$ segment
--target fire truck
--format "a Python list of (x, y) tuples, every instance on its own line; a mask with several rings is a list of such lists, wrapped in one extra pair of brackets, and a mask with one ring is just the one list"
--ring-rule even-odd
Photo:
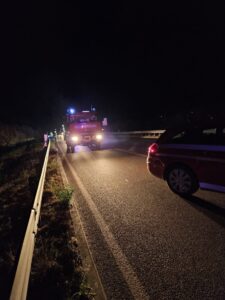
[(86, 111), (76, 112), (74, 108), (67, 109), (67, 120), (66, 125), (67, 129), (65, 135), (65, 139), (67, 146), (67, 153), (71, 153), (75, 152), (75, 147), (78, 145), (83, 145), (88, 146), (92, 149), (101, 149), (101, 143), (103, 139), (103, 130), (101, 122), (97, 120), (97, 116), (94, 110), (90, 111)]

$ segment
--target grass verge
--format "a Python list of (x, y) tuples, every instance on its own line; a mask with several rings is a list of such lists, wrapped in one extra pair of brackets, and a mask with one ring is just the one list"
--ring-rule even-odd
[(23, 145), (4, 152), (0, 159), (0, 232), (0, 299), (8, 299), (9, 294), (15, 270), (16, 264), (20, 249), (24, 236), (31, 208), (33, 203), (38, 181), (40, 174), (40, 170), (42, 166), (44, 153), (42, 150), (42, 144), (33, 142), (28, 145)]
[(64, 186), (62, 180), (57, 161), (57, 154), (51, 153), (49, 158), (49, 162), (46, 176), (46, 180), (41, 211), (41, 218), (35, 246), (35, 250), (33, 259), (28, 298), (33, 300), (40, 299), (93, 299), (94, 295), (88, 285), (84, 271), (82, 266), (82, 262), (78, 247), (77, 241), (74, 235), (74, 231), (70, 214), (70, 205), (73, 189), (69, 186)]

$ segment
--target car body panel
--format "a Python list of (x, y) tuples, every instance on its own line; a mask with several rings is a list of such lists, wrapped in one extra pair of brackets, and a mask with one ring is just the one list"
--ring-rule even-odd
[(148, 169), (153, 175), (166, 180), (166, 173), (168, 169), (175, 165), (182, 165), (188, 167), (195, 175), (201, 188), (221, 191), (225, 193), (225, 134), (221, 140), (221, 136), (218, 140), (216, 135), (209, 139), (209, 135), (205, 137), (201, 140), (210, 140), (211, 144), (202, 144), (197, 140), (193, 143), (174, 143), (167, 132), (164, 137), (157, 142), (158, 146), (158, 149), (156, 153), (152, 153), (148, 152), (148, 156), (147, 161)]

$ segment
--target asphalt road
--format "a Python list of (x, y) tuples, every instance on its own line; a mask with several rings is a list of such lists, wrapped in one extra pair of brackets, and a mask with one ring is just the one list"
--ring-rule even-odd
[(141, 153), (145, 153), (150, 141), (127, 140), (110, 137), (102, 150), (98, 151), (91, 151), (85, 147), (76, 148), (76, 153), (66, 155), (64, 142), (59, 143), (64, 154), (62, 160), (69, 181), (75, 188), (75, 198), (88, 242), (106, 294), (108, 299), (225, 299), (225, 194), (203, 191), (199, 191), (190, 200), (185, 200), (171, 192), (165, 182), (154, 177), (147, 172), (146, 165), (146, 157)]

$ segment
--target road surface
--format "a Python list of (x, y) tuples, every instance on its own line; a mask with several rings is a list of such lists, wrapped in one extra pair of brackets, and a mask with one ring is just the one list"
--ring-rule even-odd
[(99, 151), (91, 151), (86, 147), (77, 147), (77, 153), (66, 154), (64, 142), (60, 142), (59, 146), (62, 152), (62, 162), (70, 184), (74, 186), (76, 202), (91, 252), (108, 299), (225, 299), (225, 194), (203, 191), (199, 191), (189, 200), (185, 200), (171, 192), (165, 182), (154, 177), (147, 172), (145, 152), (150, 141), (137, 142), (138, 140), (118, 142), (114, 140)]

